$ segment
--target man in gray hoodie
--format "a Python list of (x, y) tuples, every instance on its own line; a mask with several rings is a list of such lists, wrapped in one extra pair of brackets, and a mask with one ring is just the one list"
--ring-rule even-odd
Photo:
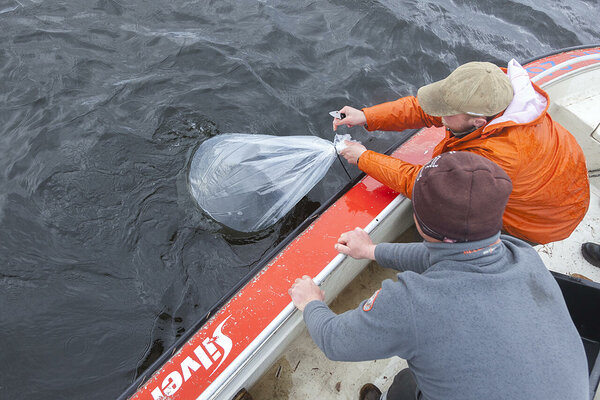
[(367, 233), (359, 228), (341, 235), (336, 246), (338, 251), (356, 258), (367, 258), (400, 271), (397, 281), (385, 280), (382, 287), (355, 309), (336, 316), (323, 301), (323, 293), (308, 276), (296, 280), (289, 292), (296, 307), (301, 310), (311, 337), (329, 359), (343, 361), (364, 361), (398, 356), (407, 360), (409, 368), (399, 373), (388, 391), (382, 395), (374, 385), (368, 384), (361, 389), (360, 399), (381, 399), (464, 400), (474, 399), (589, 400), (589, 383), (586, 358), (582, 342), (571, 319), (558, 285), (535, 251), (523, 241), (500, 234), (503, 210), (513, 186), (507, 174), (494, 163), (474, 153), (453, 152), (440, 155), (424, 166), (415, 183), (412, 200), (416, 225), (425, 242), (409, 244), (373, 244)]

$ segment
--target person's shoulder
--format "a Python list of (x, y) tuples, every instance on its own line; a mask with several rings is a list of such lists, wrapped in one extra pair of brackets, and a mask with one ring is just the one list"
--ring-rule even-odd
[(388, 279), (382, 282), (382, 289), (389, 293), (393, 293), (402, 297), (409, 297), (415, 293), (420, 291), (428, 284), (427, 282), (432, 279), (436, 279), (435, 271), (430, 271), (431, 267), (423, 273), (418, 273), (411, 271), (404, 271), (397, 274), (397, 280)]
[(534, 247), (529, 243), (521, 239), (508, 235), (501, 235), (501, 240), (516, 262), (523, 265), (526, 265), (530, 272), (539, 271), (545, 274), (549, 274), (549, 273), (542, 259)]
[(373, 292), (370, 298), (364, 300), (358, 308), (365, 312), (373, 318), (380, 318), (381, 316), (402, 315), (412, 310), (412, 304), (415, 290), (414, 285), (409, 272), (404, 272), (398, 275), (398, 280), (387, 279), (382, 282), (381, 288)]
[(524, 240), (511, 235), (505, 234), (501, 234), (500, 236), (500, 240), (504, 243), (510, 243), (515, 245), (516, 246), (523, 247), (527, 248), (527, 247), (531, 248), (532, 246)]
[(499, 236), (501, 240), (504, 245), (514, 251), (517, 251), (537, 255), (536, 251), (531, 244), (524, 240), (507, 234), (503, 234)]

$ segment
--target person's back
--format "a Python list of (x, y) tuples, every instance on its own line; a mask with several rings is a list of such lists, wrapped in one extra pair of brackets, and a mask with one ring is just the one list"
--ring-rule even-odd
[[(558, 286), (535, 251), (524, 242), (504, 235), (501, 242), (464, 254), (474, 247), (466, 244), (425, 243), (433, 266), (421, 274), (406, 272), (399, 274), (398, 282), (385, 282), (383, 288), (394, 291), (391, 286), (400, 286), (402, 292), (410, 298), (411, 311), (415, 316), (415, 348), (413, 357), (407, 357), (410, 368), (425, 399), (573, 399), (586, 399), (588, 395), (587, 368), (583, 345), (571, 320)], [(401, 324), (405, 323), (406, 311), (394, 314), (395, 306), (385, 310), (378, 310)], [(388, 304), (383, 297), (378, 302), (382, 305)], [(403, 346), (398, 356), (405, 357)]]

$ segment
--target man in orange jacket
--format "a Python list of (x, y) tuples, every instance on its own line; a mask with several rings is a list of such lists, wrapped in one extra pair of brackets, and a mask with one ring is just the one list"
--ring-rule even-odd
[[(347, 116), (333, 121), (334, 130), (341, 125), (352, 126), (363, 125), (369, 130), (400, 130), (436, 126), (446, 126), (446, 137), (434, 148), (433, 157), (448, 151), (466, 151), (475, 153), (494, 161), (504, 169), (513, 182), (513, 189), (503, 216), (503, 229), (510, 234), (537, 243), (546, 243), (567, 238), (583, 218), (589, 205), (589, 185), (584, 155), (574, 137), (548, 114), (549, 97), (544, 91), (530, 81), (528, 73), (513, 59), (505, 72), (493, 64), (485, 62), (472, 62), (460, 66), (445, 79), (420, 88), (416, 97), (410, 96), (360, 110), (347, 106), (339, 111)], [(347, 142), (348, 146), (340, 154), (369, 175), (407, 197), (412, 197), (413, 184), (422, 166), (413, 164), (368, 150), (361, 143)]]

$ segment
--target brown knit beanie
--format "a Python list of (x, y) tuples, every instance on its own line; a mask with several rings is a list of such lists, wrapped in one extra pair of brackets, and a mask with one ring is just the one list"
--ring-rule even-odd
[(448, 152), (434, 158), (422, 168), (415, 181), (412, 198), (414, 213), (423, 233), (439, 240), (447, 240), (461, 242), (481, 240), (490, 237), (499, 232), (502, 226), (502, 218), (512, 187), (511, 179), (497, 164), (479, 155), (467, 152)]

